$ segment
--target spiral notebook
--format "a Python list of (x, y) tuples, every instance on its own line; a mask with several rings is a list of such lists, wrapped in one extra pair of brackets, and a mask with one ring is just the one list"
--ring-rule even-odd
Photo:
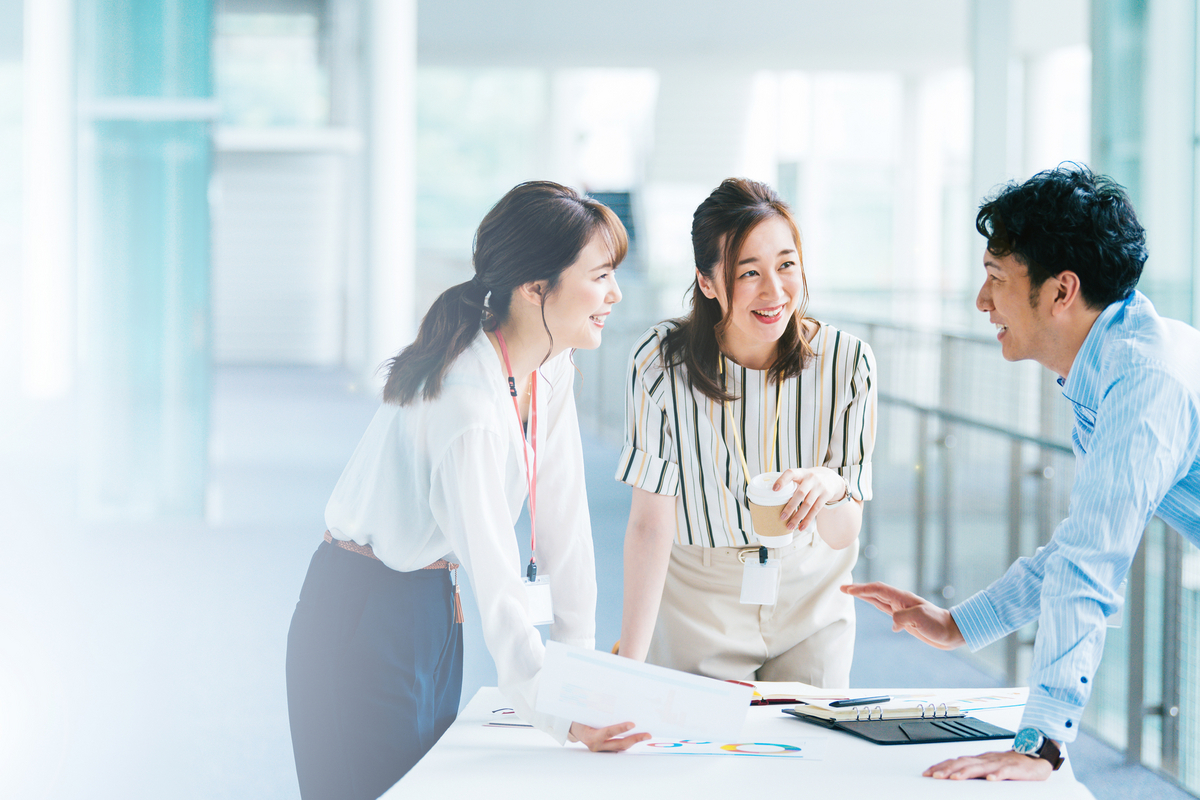
[(942, 703), (933, 704), (919, 703), (909, 706), (867, 706), (847, 708), (829, 708), (814, 704), (806, 704), (782, 710), (802, 721), (845, 732), (882, 745), (935, 743), (1013, 738), (1014, 733), (981, 720), (965, 716), (957, 707)]

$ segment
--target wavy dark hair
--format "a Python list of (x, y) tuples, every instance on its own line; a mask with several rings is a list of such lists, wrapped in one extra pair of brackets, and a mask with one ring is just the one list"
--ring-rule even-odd
[(530, 181), (514, 187), (486, 214), (475, 234), (473, 249), (474, 278), (442, 292), (423, 317), (416, 340), (388, 362), (388, 375), (383, 394), (383, 401), (403, 406), (412, 402), (419, 394), (428, 401), (439, 396), (447, 370), (485, 326), (490, 331), (508, 319), (513, 290), (530, 282), (547, 281), (547, 290), (542, 294), (543, 316), (545, 299), (556, 290), (563, 271), (578, 259), (580, 253), (597, 234), (605, 238), (614, 267), (622, 261), (628, 248), (625, 228), (610, 208), (565, 186), (547, 181)]
[(1055, 168), (1041, 172), (1019, 185), (1010, 182), (996, 195), (982, 204), (975, 225), (980, 234), (987, 238), (987, 249), (997, 257), (1012, 255), (1027, 268), (1031, 286), (1031, 305), (1036, 305), (1039, 287), (1048, 279), (1068, 270), (1079, 276), (1082, 297), (1089, 308), (1100, 309), (1128, 297), (1139, 281), (1147, 256), (1144, 233), (1125, 189), (1107, 176), (1095, 174), (1085, 166), (1066, 161)]
[[(779, 382), (799, 374), (813, 359), (813, 350), (802, 333), (808, 296), (799, 231), (787, 205), (772, 188), (763, 183), (742, 178), (725, 179), (700, 205), (693, 215), (692, 238), (696, 270), (712, 282), (718, 266), (736, 264), (741, 250), (751, 231), (759, 224), (772, 218), (782, 219), (788, 226), (795, 242), (804, 291), (801, 301), (777, 343), (776, 357), (768, 372), (768, 381)], [(675, 326), (668, 335), (664, 347), (664, 359), (668, 366), (685, 366), (692, 386), (708, 397), (723, 402), (738, 399), (727, 391), (719, 373), (720, 337), (731, 322), (723, 316), (719, 301), (704, 296), (697, 277), (691, 287), (691, 310), (687, 315), (673, 321)], [(725, 297), (732, 297), (735, 276), (735, 269), (725, 269), (723, 283)]]

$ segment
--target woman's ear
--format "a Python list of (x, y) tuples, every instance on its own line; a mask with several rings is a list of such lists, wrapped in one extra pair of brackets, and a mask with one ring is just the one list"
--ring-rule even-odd
[(696, 270), (696, 279), (699, 287), (702, 294), (709, 299), (717, 299), (717, 294), (716, 289), (712, 281), (706, 277), (698, 270)]
[(526, 301), (536, 306), (540, 307), (544, 302), (546, 298), (547, 281), (531, 281), (517, 287), (515, 293)]

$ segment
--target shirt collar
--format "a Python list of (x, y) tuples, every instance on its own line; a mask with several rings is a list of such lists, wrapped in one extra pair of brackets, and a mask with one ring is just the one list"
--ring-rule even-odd
[(1125, 316), (1125, 311), (1143, 296), (1135, 290), (1124, 300), (1115, 302), (1106, 307), (1096, 319), (1076, 356), (1066, 379), (1059, 377), (1058, 381), (1066, 398), (1077, 405), (1083, 406), (1093, 411), (1097, 410), (1100, 392), (1101, 351), (1110, 330), (1118, 325)]

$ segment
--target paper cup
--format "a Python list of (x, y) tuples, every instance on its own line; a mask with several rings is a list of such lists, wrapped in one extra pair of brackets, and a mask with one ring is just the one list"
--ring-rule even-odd
[(755, 537), (760, 545), (770, 548), (784, 547), (792, 542), (794, 533), (786, 528), (784, 520), (780, 518), (783, 508), (795, 492), (795, 482), (789, 481), (778, 492), (771, 488), (782, 473), (778, 472), (767, 472), (754, 477), (749, 483), (747, 497)]

